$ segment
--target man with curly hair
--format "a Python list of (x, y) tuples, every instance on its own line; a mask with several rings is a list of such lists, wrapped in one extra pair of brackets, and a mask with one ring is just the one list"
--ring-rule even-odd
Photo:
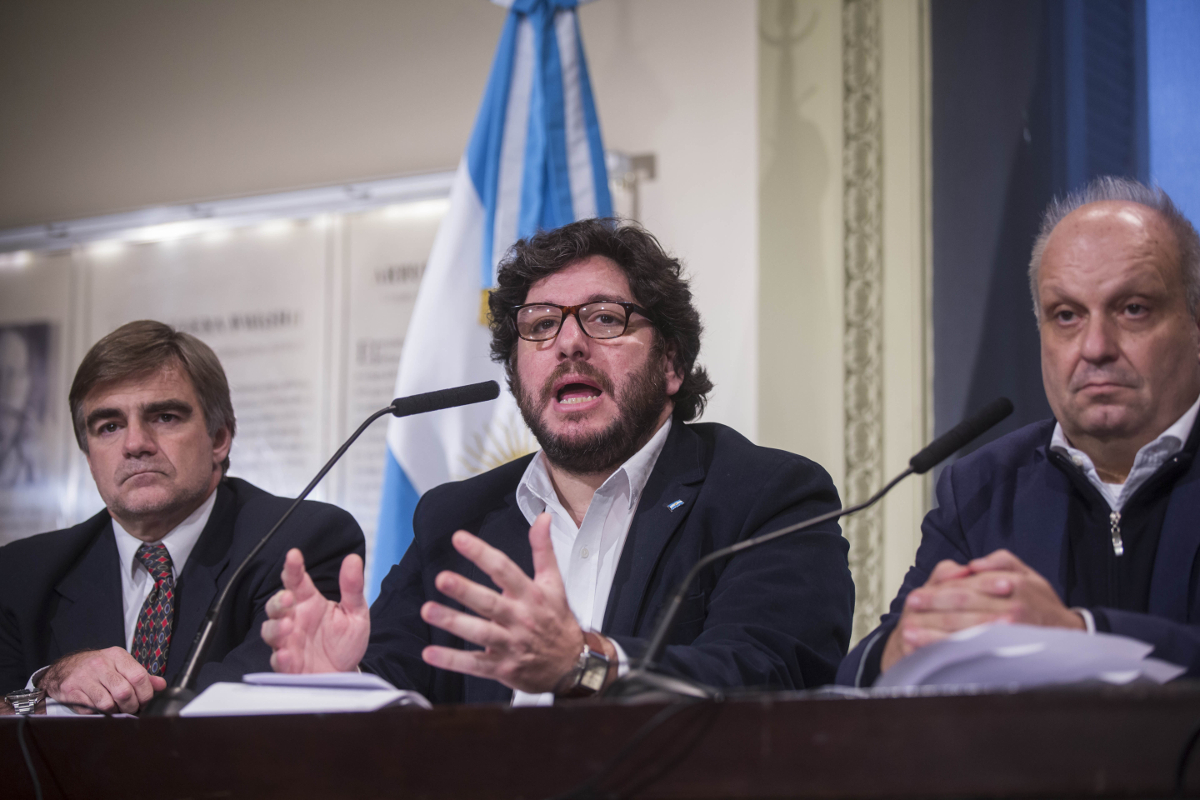
[[(328, 602), (310, 587), (298, 550), (288, 555), (283, 590), (270, 601), (262, 636), (274, 648), (273, 667), (286, 673), (365, 669), (438, 702), (550, 703), (557, 696), (586, 696), (610, 684), (640, 656), (662, 607), (696, 560), (713, 550), (838, 507), (838, 495), (826, 471), (803, 457), (755, 446), (727, 426), (690, 422), (700, 415), (712, 384), (697, 361), (702, 327), (680, 264), (647, 231), (628, 223), (593, 218), (520, 240), (505, 258), (489, 301), (493, 359), (503, 365), (523, 416), (542, 450), (465, 481), (440, 486), (424, 495), (414, 515), (415, 542), (383, 582), (380, 596), (368, 614), (356, 563), (343, 568), (342, 603)], [(664, 671), (712, 686), (799, 689), (829, 682), (848, 642), (853, 601), (846, 542), (833, 522), (713, 564), (691, 587), (660, 663)]]

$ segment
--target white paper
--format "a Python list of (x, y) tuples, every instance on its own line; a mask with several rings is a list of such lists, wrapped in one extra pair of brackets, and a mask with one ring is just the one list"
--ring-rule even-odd
[(1099, 681), (1119, 685), (1141, 680), (1160, 684), (1181, 675), (1186, 669), (1147, 657), (1153, 649), (1151, 645), (1128, 637), (1041, 626), (990, 624), (964, 630), (940, 642), (922, 648), (898, 662), (877, 680), (875, 686), (882, 688), (919, 687), (983, 687), (1017, 689), (1060, 684), (1073, 684)]
[(428, 700), (416, 692), (397, 689), (379, 676), (362, 673), (326, 673), (311, 675), (285, 675), (273, 673), (254, 673), (244, 676), (244, 683), (216, 683), (209, 687), (183, 709), (180, 716), (228, 716), (274, 714), (367, 712), (394, 705), (411, 706), (428, 709), (432, 707)]

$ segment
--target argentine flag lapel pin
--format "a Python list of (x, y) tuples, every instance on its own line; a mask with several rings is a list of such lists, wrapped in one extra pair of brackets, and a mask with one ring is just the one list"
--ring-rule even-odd
[(676, 500), (668, 505), (668, 510), (673, 511), (684, 504), (682, 500)]

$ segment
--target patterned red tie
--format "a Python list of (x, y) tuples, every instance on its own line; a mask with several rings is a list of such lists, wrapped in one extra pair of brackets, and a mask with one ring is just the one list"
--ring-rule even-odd
[(173, 618), (174, 580), (172, 562), (169, 554), (163, 543), (141, 545), (136, 552), (136, 558), (147, 568), (155, 583), (140, 611), (135, 628), (131, 654), (152, 675), (161, 676), (165, 668), (172, 630)]

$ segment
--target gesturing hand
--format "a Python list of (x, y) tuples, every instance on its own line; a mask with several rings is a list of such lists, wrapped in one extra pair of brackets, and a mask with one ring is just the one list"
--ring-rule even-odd
[(574, 666), (585, 638), (571, 611), (550, 539), (550, 514), (541, 514), (535, 521), (529, 532), (535, 574), (532, 580), (505, 554), (465, 531), (455, 533), (451, 542), (460, 553), (489, 575), (501, 592), (480, 585), (448, 570), (439, 574), (434, 582), (439, 591), (476, 612), (477, 616), (454, 610), (434, 601), (423, 604), (420, 616), (428, 623), (485, 648), (481, 651), (466, 651), (440, 646), (425, 647), (422, 658), (434, 667), (496, 680), (509, 687), (528, 692), (552, 691), (558, 680)]
[(939, 641), (960, 630), (990, 622), (1006, 622), (1083, 629), (1085, 625), (1080, 615), (1066, 608), (1047, 580), (1008, 551), (1001, 549), (963, 565), (947, 560), (939, 563), (924, 586), (910, 592), (906, 599), (899, 623), (890, 636), (881, 659), (881, 670), (885, 671), (899, 659), (926, 645)]
[(135, 713), (152, 698), (155, 691), (166, 689), (165, 678), (150, 675), (142, 665), (121, 647), (111, 647), (103, 650), (83, 651), (66, 656), (53, 663), (41, 677), (37, 684), (51, 697), (61, 702), (89, 705), (104, 711)]
[(363, 563), (360, 557), (351, 553), (343, 560), (339, 576), (341, 603), (336, 603), (324, 597), (317, 589), (305, 569), (301, 552), (294, 548), (287, 553), (282, 574), (283, 589), (275, 594), (267, 603), (268, 620), (262, 625), (262, 638), (273, 650), (271, 665), (275, 671), (286, 673), (317, 673), (355, 670), (366, 650), (370, 631), (369, 610), (364, 595)]

